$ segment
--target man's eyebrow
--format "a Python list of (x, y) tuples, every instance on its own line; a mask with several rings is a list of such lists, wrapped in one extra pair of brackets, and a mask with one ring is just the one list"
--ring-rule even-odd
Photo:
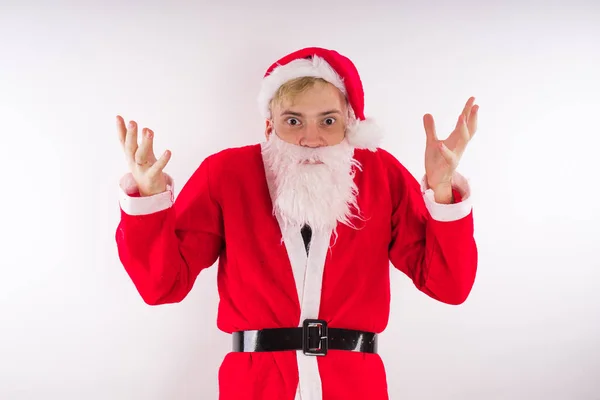
[[(281, 116), (287, 115), (298, 116), (296, 117), (301, 117), (304, 115), (301, 113), (289, 110), (284, 110), (281, 114)], [(339, 110), (335, 109), (332, 109), (321, 113), (319, 113), (319, 116), (323, 116), (333, 114), (341, 114), (343, 113)]]
[(336, 109), (332, 109), (325, 112), (320, 113), (320, 114), (318, 115), (323, 116), (331, 114), (342, 114), (342, 112), (340, 110)]
[(290, 115), (300, 117), (304, 116), (303, 115), (302, 113), (296, 112), (289, 110), (285, 110), (279, 115), (283, 116), (286, 115)]

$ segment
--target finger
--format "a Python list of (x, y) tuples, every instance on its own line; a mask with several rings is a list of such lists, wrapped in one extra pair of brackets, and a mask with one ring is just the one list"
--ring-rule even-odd
[(470, 137), (471, 138), (472, 138), (477, 130), (478, 116), (479, 105), (474, 105), (471, 111), (471, 115), (468, 121), (467, 126)]
[(461, 155), (470, 139), (469, 131), (463, 115), (461, 114), (458, 119), (455, 130), (451, 133), (448, 139), (451, 143), (455, 143), (455, 146), (451, 150)]
[(136, 152), (135, 156), (135, 160), (138, 165), (153, 164), (156, 160), (153, 151), (153, 138), (154, 132), (148, 128), (144, 128), (142, 131), (142, 138), (140, 146)]
[(461, 114), (464, 116), (466, 121), (468, 121), (469, 120), (472, 108), (475, 101), (475, 97), (470, 97), (467, 101), (463, 110)]
[(425, 114), (423, 118), (423, 122), (428, 142), (433, 142), (438, 140), (436, 132), (434, 120), (432, 115), (430, 114)]
[(125, 151), (128, 161), (133, 162), (135, 161), (134, 157), (138, 147), (137, 136), (137, 125), (134, 121), (130, 121), (129, 126), (128, 124), (125, 143)]
[(153, 177), (157, 175), (162, 172), (164, 168), (165, 168), (171, 157), (171, 152), (167, 149), (158, 160), (152, 165), (148, 171), (149, 176)]
[(120, 142), (123, 148), (125, 147), (126, 133), (127, 131), (124, 120), (120, 115), (117, 115), (116, 119), (117, 131), (119, 139)]

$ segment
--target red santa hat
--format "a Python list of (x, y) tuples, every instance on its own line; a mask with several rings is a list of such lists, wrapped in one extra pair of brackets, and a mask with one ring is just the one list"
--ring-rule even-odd
[(346, 134), (348, 142), (355, 148), (376, 151), (381, 139), (381, 130), (371, 118), (366, 118), (364, 114), (364, 92), (361, 80), (357, 69), (350, 59), (335, 51), (316, 47), (309, 47), (294, 52), (285, 56), (270, 66), (266, 72), (261, 84), (258, 100), (261, 113), (266, 119), (271, 118), (269, 105), (271, 100), (281, 85), (290, 80), (301, 77), (319, 77), (336, 86), (347, 98), (349, 105), (351, 120)]

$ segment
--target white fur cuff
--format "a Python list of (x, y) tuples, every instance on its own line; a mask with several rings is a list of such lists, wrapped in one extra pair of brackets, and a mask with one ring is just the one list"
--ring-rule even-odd
[(460, 194), (462, 198), (461, 202), (452, 204), (442, 204), (435, 202), (435, 199), (433, 189), (428, 187), (426, 176), (424, 176), (421, 182), (421, 188), (426, 206), (432, 218), (438, 221), (447, 222), (459, 220), (467, 216), (472, 211), (471, 190), (468, 180), (463, 176), (457, 172), (455, 172), (452, 179), (453, 186)]
[(173, 187), (173, 179), (167, 173), (167, 191), (152, 196), (140, 197), (134, 197), (130, 195), (138, 192), (137, 185), (131, 172), (122, 177), (119, 183), (119, 202), (120, 206), (125, 213), (129, 215), (146, 215), (158, 212), (166, 209), (172, 206), (174, 202)]

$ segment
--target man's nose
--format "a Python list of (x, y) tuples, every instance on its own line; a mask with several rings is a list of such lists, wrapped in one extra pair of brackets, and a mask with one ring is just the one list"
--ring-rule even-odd
[(320, 147), (322, 144), (320, 138), (320, 133), (318, 127), (314, 124), (308, 124), (305, 130), (302, 140), (301, 145), (308, 147)]

